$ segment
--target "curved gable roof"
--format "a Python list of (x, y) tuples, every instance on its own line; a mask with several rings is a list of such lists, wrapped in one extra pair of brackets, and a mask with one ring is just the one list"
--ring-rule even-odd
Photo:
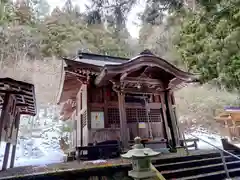
[(167, 61), (150, 53), (142, 53), (138, 56), (137, 56), (130, 60), (125, 62), (125, 63), (114, 65), (105, 65), (99, 76), (97, 78), (95, 82), (98, 86), (102, 84), (104, 80), (107, 80), (115, 75), (126, 72), (130, 72), (143, 66), (156, 67), (161, 69), (181, 80), (187, 82), (192, 82), (197, 80), (197, 77), (196, 77), (192, 74), (181, 70)]

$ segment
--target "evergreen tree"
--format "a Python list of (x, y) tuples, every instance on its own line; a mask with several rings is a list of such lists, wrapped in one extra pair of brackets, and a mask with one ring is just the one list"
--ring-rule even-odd
[(217, 0), (215, 1), (200, 1), (202, 9), (193, 13), (189, 11), (186, 16), (181, 28), (180, 37), (176, 40), (178, 50), (184, 62), (189, 69), (190, 70), (201, 74), (201, 78), (203, 82), (214, 80), (218, 85), (223, 86), (231, 90), (237, 88), (239, 91), (240, 85), (240, 48), (239, 44), (240, 36), (240, 0)]
[(14, 3), (15, 14), (15, 18), (16, 22), (20, 25), (28, 25), (26, 24), (30, 25), (35, 23), (36, 22), (35, 19), (34, 11), (32, 5), (31, 1), (29, 0), (17, 0), (15, 4)]

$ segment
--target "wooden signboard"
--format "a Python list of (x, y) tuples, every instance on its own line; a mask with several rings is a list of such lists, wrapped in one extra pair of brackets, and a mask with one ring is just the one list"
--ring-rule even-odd
[(139, 129), (145, 129), (147, 125), (146, 124), (145, 122), (139, 122), (138, 125)]
[(100, 129), (104, 128), (104, 112), (91, 112), (91, 128), (94, 129)]

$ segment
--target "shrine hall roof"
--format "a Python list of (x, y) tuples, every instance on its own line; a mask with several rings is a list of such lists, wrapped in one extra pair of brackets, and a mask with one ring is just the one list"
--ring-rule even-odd
[(180, 79), (186, 79), (184, 80), (194, 81), (199, 78), (193, 77), (196, 76), (190, 73), (186, 72), (185, 72), (176, 67), (167, 61), (159, 57), (155, 56), (152, 52), (148, 50), (145, 50), (133, 58), (124, 58), (105, 55), (103, 55), (88, 53), (78, 52), (78, 56), (76, 58), (72, 59), (64, 58), (65, 61), (68, 67), (75, 68), (81, 67), (84, 68), (95, 71), (99, 73), (105, 73), (106, 70), (116, 72), (117, 70), (124, 69), (130, 66), (136, 66), (140, 64), (150, 66), (158, 66), (162, 69), (169, 73), (174, 73), (172, 74), (176, 75), (175, 73), (179, 74)]
[(62, 86), (61, 90), (65, 94), (71, 94), (69, 95), (62, 95), (63, 93), (61, 93), (60, 102), (66, 99), (65, 97), (75, 96), (79, 88), (81, 83), (86, 83), (87, 77), (92, 75), (96, 77), (94, 83), (98, 86), (102, 86), (108, 84), (113, 79), (119, 81), (124, 79), (129, 75), (133, 77), (138, 77), (142, 78), (144, 76), (153, 80), (156, 80), (158, 83), (168, 83), (167, 88), (163, 85), (165, 89), (171, 89), (177, 85), (179, 85), (184, 82), (189, 83), (198, 81), (198, 78), (194, 75), (188, 72), (185, 72), (173, 65), (167, 61), (155, 55), (148, 50), (145, 50), (138, 55), (132, 58), (124, 58), (111, 56), (80, 52), (78, 53), (76, 58), (73, 59), (63, 58), (67, 66), (64, 69), (65, 73), (65, 77), (62, 82)]
[(131, 59), (129, 58), (125, 58), (112, 56), (96, 54), (87, 53), (79, 52), (78, 55), (78, 61), (84, 62), (86, 63), (93, 64), (101, 66), (103, 66), (107, 64), (120, 64), (124, 63), (129, 60)]
[(103, 55), (88, 53), (79, 52), (77, 57), (74, 59), (73, 60), (80, 63), (89, 64), (101, 67), (104, 67), (106, 65), (118, 65), (126, 62), (130, 59), (126, 58), (116, 57), (113, 56)]

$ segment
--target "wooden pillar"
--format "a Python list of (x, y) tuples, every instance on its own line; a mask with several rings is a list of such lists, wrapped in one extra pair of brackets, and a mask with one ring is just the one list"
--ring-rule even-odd
[(108, 101), (109, 103), (108, 91), (107, 87), (104, 87), (103, 91), (103, 95), (104, 107), (104, 128), (107, 128), (108, 126)]
[(7, 107), (9, 103), (10, 94), (6, 93), (4, 99), (2, 110), (0, 120), (0, 142), (2, 138), (1, 135), (2, 137), (2, 131), (4, 127), (5, 119), (7, 112), (8, 114), (7, 109)]
[(237, 137), (238, 135), (238, 133), (235, 122), (236, 121), (232, 120), (232, 124), (234, 131), (234, 137)]
[(166, 140), (168, 141), (170, 140), (169, 127), (168, 121), (167, 120), (166, 109), (166, 105), (165, 101), (164, 94), (162, 94), (160, 95), (161, 103), (161, 110), (163, 122), (164, 128), (164, 138), (168, 139)]
[(4, 157), (2, 166), (2, 170), (6, 170), (7, 168), (8, 161), (10, 149), (10, 145), (12, 145), (8, 142), (7, 144), (6, 142)]
[(170, 130), (172, 141), (172, 145), (173, 147), (171, 148), (176, 149), (176, 147), (180, 145), (178, 134), (177, 126), (176, 117), (174, 114), (174, 113), (171, 100), (171, 96), (170, 91), (165, 91), (165, 97), (166, 109), (166, 113), (167, 117)]
[(10, 168), (13, 168), (14, 166), (15, 159), (16, 149), (16, 144), (12, 146), (12, 152), (10, 164)]
[(228, 123), (228, 120), (224, 120), (224, 127), (227, 131), (229, 133), (227, 133), (230, 138), (231, 141), (233, 137), (232, 138), (232, 133)]
[(12, 147), (12, 151), (10, 164), (10, 168), (13, 168), (14, 166), (15, 159), (16, 149), (18, 135), (20, 122), (20, 116), (22, 116), (18, 113), (15, 118), (17, 118), (15, 120), (17, 127), (14, 127), (17, 129), (16, 136), (14, 140), (15, 140), (15, 143)]
[(83, 144), (83, 116), (84, 115), (80, 114), (80, 126), (81, 130), (80, 139), (80, 145), (82, 148)]
[[(8, 113), (7, 111), (7, 107), (9, 103), (9, 100), (10, 94), (6, 93), (4, 99), (4, 101), (1, 114), (0, 123), (0, 142), (2, 138), (2, 136), (1, 138), (3, 128), (4, 128), (6, 114)], [(10, 143), (7, 143), (5, 149), (4, 158), (2, 166), (2, 170), (6, 170), (8, 161), (10, 147)]]
[(123, 144), (124, 149), (125, 148), (128, 148), (128, 140), (127, 123), (126, 117), (125, 102), (125, 94), (121, 92), (118, 92), (118, 97), (119, 107), (120, 123), (120, 132), (121, 140)]

